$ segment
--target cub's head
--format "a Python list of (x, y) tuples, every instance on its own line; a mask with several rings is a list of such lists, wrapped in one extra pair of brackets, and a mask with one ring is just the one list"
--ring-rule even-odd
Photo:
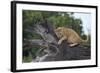
[(63, 35), (62, 36), (64, 27), (58, 27), (58, 28), (54, 30), (58, 38), (61, 38)]

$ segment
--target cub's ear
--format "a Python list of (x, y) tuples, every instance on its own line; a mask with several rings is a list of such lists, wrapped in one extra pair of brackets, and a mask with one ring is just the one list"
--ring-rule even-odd
[(59, 31), (59, 29), (54, 29), (55, 32)]
[(59, 27), (58, 29), (57, 27), (57, 31), (61, 31), (63, 29)]
[(63, 29), (60, 27), (56, 28), (58, 29), (54, 29), (55, 32), (59, 32)]

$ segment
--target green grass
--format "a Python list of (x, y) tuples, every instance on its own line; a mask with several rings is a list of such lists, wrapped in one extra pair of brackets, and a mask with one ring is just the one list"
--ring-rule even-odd
[(24, 64), (26, 62), (32, 62), (32, 56), (29, 56), (25, 57), (24, 55), (23, 60)]

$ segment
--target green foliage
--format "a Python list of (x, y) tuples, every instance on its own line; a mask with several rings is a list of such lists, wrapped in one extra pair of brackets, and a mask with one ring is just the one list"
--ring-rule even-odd
[(22, 63), (31, 62), (32, 60), (32, 56), (28, 55), (30, 56), (24, 56), (22, 61), (24, 62)]

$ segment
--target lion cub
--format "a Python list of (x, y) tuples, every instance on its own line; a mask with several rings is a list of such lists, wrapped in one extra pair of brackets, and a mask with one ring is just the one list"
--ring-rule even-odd
[(64, 27), (57, 27), (59, 28), (55, 29), (55, 32), (57, 36), (59, 39), (58, 44), (60, 44), (65, 40), (67, 40), (68, 44), (69, 42), (71, 47), (79, 44), (83, 42), (87, 42), (88, 40), (88, 36), (86, 40), (84, 40), (72, 29)]

